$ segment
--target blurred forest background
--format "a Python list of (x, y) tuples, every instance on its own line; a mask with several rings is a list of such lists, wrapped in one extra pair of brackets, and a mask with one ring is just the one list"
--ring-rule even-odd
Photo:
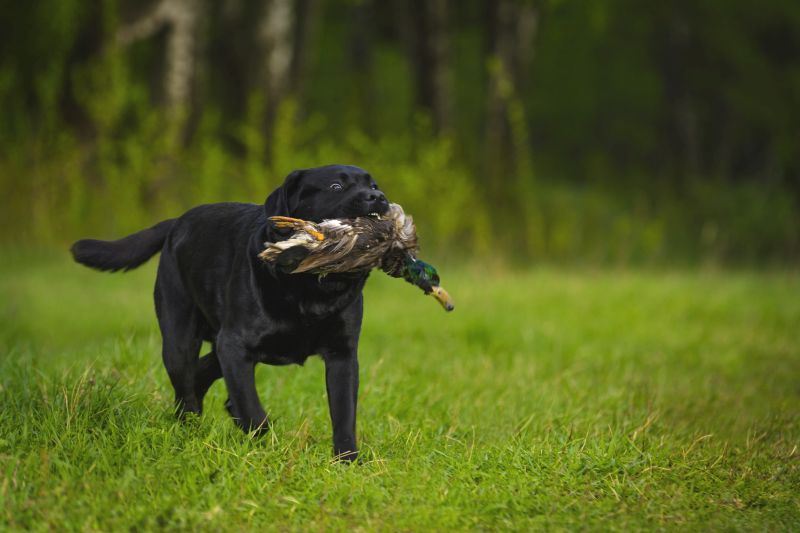
[(798, 0), (677, 0), (666, 2), (631, 0), (225, 0), (1, 0), (0, 6), (0, 242), (59, 244), (84, 236), (115, 238), (177, 214), (197, 203), (231, 200), (260, 202), (293, 169), (332, 163), (354, 163), (369, 170), (389, 196), (415, 215), (427, 255), (508, 257), (516, 261), (586, 262), (593, 264), (677, 264), (796, 265), (800, 252), (800, 8)]

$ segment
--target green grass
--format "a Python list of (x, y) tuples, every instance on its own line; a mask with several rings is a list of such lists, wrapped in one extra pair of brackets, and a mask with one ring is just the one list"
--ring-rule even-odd
[(224, 412), (223, 383), (212, 386), (203, 417), (178, 424), (171, 414), (172, 393), (160, 361), (159, 340), (150, 298), (155, 265), (124, 275), (98, 274), (71, 264), (62, 256), (23, 254), (5, 250), (0, 275), (0, 529), (111, 530), (135, 529), (264, 530), (366, 530), (695, 529), (797, 530), (800, 525), (800, 280), (796, 274), (559, 271), (539, 268), (525, 273), (440, 269), (458, 308), (449, 315), (412, 287), (377, 273), (369, 282), (361, 347), (362, 386), (359, 407), (360, 465), (333, 464), (322, 363), (314, 357), (303, 367), (259, 367), (258, 386), (275, 426), (267, 437), (255, 440), (239, 432)]

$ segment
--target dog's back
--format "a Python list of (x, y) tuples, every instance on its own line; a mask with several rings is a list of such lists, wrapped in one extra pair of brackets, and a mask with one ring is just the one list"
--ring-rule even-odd
[(247, 230), (254, 228), (261, 214), (262, 208), (256, 204), (226, 202), (202, 205), (191, 209), (179, 218), (165, 220), (153, 226), (117, 240), (109, 241), (93, 239), (83, 239), (75, 242), (70, 249), (75, 261), (96, 270), (113, 272), (130, 270), (139, 267), (163, 249), (172, 233), (172, 252), (178, 251), (175, 244), (181, 244), (180, 248), (192, 248), (192, 255), (218, 255), (221, 249), (236, 244), (230, 241), (232, 237), (240, 237), (248, 235)]

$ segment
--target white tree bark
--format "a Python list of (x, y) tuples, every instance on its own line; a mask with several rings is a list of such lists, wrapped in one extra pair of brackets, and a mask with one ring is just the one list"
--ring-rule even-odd
[(181, 109), (187, 107), (190, 99), (195, 69), (196, 30), (200, 14), (200, 6), (198, 0), (160, 0), (150, 12), (131, 24), (120, 28), (116, 38), (118, 44), (125, 46), (139, 40), (149, 38), (166, 26), (169, 30), (165, 55), (164, 93), (167, 106), (171, 109)]
[(266, 76), (267, 96), (274, 106), (280, 101), (288, 87), (293, 56), (292, 38), (293, 34), (293, 0), (266, 0), (264, 11), (259, 30), (259, 39), (265, 54), (264, 72)]

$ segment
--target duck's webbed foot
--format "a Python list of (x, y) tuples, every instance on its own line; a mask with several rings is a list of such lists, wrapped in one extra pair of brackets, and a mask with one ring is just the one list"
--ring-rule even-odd
[(295, 231), (303, 231), (319, 242), (325, 240), (325, 235), (316, 229), (316, 225), (310, 222), (300, 219), (291, 217), (279, 216), (272, 216), (269, 219), (277, 229), (291, 229)]

